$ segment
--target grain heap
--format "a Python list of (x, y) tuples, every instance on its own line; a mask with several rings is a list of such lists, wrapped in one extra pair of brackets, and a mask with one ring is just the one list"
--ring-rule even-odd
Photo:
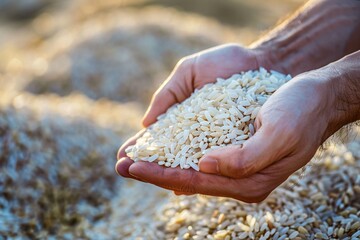
[[(105, 220), (111, 213), (111, 202), (116, 196), (123, 183), (114, 173), (113, 166), (117, 148), (120, 142), (138, 127), (134, 122), (139, 122), (141, 116), (140, 108), (135, 104), (121, 104), (104, 100), (95, 102), (82, 95), (72, 95), (65, 97), (61, 97), (54, 95), (35, 96), (30, 94), (13, 92), (2, 85), (0, 103), (0, 235), (0, 239), (36, 239), (40, 238), (69, 239), (99, 239), (92, 230), (92, 226)], [(132, 108), (132, 112), (128, 113), (129, 119), (124, 119), (117, 113), (126, 111)]]
[[(214, 239), (218, 240), (241, 239), (298, 239), (360, 239), (360, 175), (360, 127), (354, 127), (343, 140), (345, 144), (335, 143), (327, 144), (325, 149), (319, 152), (306, 168), (295, 173), (283, 184), (273, 191), (268, 198), (259, 204), (247, 204), (231, 199), (198, 195), (190, 196), (173, 196), (168, 203), (154, 213), (148, 210), (141, 213), (141, 218), (153, 220), (141, 222), (139, 218), (127, 218), (125, 223), (120, 224), (118, 219), (111, 220), (114, 227), (108, 230), (115, 238), (121, 236), (130, 239)], [(139, 201), (137, 189), (147, 190), (143, 183), (137, 182), (132, 194), (128, 195), (131, 191), (128, 187), (123, 189), (131, 201)], [(137, 202), (129, 209), (133, 212), (139, 209), (146, 209)], [(117, 226), (121, 226), (119, 233), (113, 231)], [(163, 204), (164, 197), (159, 197), (159, 202)], [(114, 208), (121, 208), (120, 204)]]
[[(69, 22), (67, 30), (51, 37), (43, 44), (40, 52), (45, 55), (40, 57), (47, 62), (49, 68), (40, 76), (34, 76), (26, 86), (26, 90), (38, 94), (51, 92), (61, 95), (67, 95), (73, 91), (80, 92), (92, 99), (106, 98), (116, 101), (136, 101), (146, 104), (160, 82), (173, 67), (177, 60), (181, 57), (210, 47), (224, 41), (224, 36), (227, 32), (224, 27), (219, 27), (215, 24), (210, 24), (217, 36), (213, 34), (205, 34), (195, 28), (190, 31), (184, 21), (188, 16), (161, 8), (138, 10), (123, 9), (119, 12), (113, 7), (109, 13), (107, 9), (106, 14), (100, 13), (80, 23)], [(73, 10), (76, 19), (87, 18), (81, 14), (84, 6)], [(139, 14), (149, 21), (139, 21)], [(198, 21), (196, 17), (191, 17), (190, 22)], [(174, 21), (162, 21), (166, 18), (170, 18)], [(68, 19), (70, 16), (63, 16), (62, 19)], [(211, 23), (206, 22), (206, 27)], [(86, 6), (91, 5), (87, 1)], [(161, 20), (157, 17), (161, 15)]]
[(289, 75), (287, 76), (274, 71), (268, 72), (262, 67), (257, 71), (250, 71), (236, 74), (225, 80), (219, 78), (215, 84), (208, 84), (199, 90), (197, 90), (187, 99), (183, 102), (172, 107), (164, 114), (158, 117), (158, 121), (147, 129), (143, 136), (137, 140), (136, 144), (126, 149), (127, 155), (135, 161), (142, 160), (151, 162), (156, 161), (161, 165), (174, 168), (179, 166), (183, 169), (193, 168), (198, 171), (199, 169), (197, 164), (200, 158), (207, 152), (224, 146), (230, 144), (241, 144), (254, 134), (254, 121), (261, 107), (272, 93), (291, 78)]

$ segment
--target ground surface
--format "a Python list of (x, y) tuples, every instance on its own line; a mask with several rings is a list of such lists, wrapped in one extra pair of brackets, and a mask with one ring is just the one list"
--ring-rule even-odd
[[(43, 238), (122, 239), (140, 237), (147, 239), (213, 237), (217, 239), (247, 237), (259, 238), (269, 232), (274, 237), (278, 232), (285, 236), (300, 232), (299, 238), (307, 235), (298, 229), (302, 225), (313, 236), (320, 238), (339, 235), (343, 230), (343, 236), (355, 235), (360, 227), (355, 224), (359, 219), (360, 180), (359, 176), (359, 141), (353, 137), (344, 145), (335, 145), (308, 169), (304, 177), (295, 176), (261, 205), (248, 205), (230, 200), (199, 196), (189, 197), (177, 197), (159, 188), (117, 177), (113, 169), (117, 149), (126, 138), (140, 129), (140, 119), (153, 91), (165, 78), (179, 58), (203, 49), (223, 43), (234, 42), (248, 44), (279, 19), (301, 5), (301, 1), (242, 1), (238, 0), (218, 1), (107, 0), (49, 1), (45, 0), (15, 1), (0, 0), (0, 7), (6, 10), (0, 21), (0, 238), (28, 239)], [(292, 215), (295, 219), (284, 219), (283, 215)], [(317, 192), (322, 192), (318, 197), (312, 198)], [(328, 225), (318, 225), (319, 220)]]

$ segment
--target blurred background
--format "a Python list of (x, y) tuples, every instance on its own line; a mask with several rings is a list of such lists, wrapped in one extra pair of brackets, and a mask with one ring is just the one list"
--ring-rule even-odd
[(162, 0), (105, 0), (101, 1), (91, 0), (60, 1), (50, 0), (0, 0), (1, 13), (0, 26), (0, 70), (6, 77), (13, 78), (20, 75), (24, 78), (19, 89), (37, 94), (54, 93), (64, 96), (76, 91), (92, 99), (105, 98), (121, 102), (132, 101), (148, 102), (151, 94), (181, 57), (222, 43), (233, 42), (248, 44), (257, 38), (280, 19), (292, 12), (302, 4), (303, 0), (291, 0), (287, 1), (275, 0), (266, 1), (256, 0), (228, 0), (224, 1), (208, 0), (187, 1), (177, 0), (170, 1)]
[[(12, 238), (44, 238), (50, 236), (66, 239), (79, 238), (107, 239), (132, 236), (134, 226), (145, 224), (149, 225), (149, 219), (169, 196), (167, 192), (117, 177), (113, 169), (117, 149), (125, 139), (140, 129), (140, 120), (153, 92), (166, 77), (179, 59), (189, 54), (224, 43), (234, 42), (246, 45), (258, 38), (272, 26), (303, 4), (304, 0), (222, 0), (51, 0), (0, 0), (0, 230), (0, 239)], [(147, 229), (160, 229), (157, 224)]]

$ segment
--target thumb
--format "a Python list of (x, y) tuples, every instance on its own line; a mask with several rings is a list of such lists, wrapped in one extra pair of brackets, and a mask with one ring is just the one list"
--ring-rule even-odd
[(281, 159), (283, 157), (281, 154), (282, 150), (280, 146), (282, 143), (276, 140), (275, 135), (262, 127), (255, 135), (245, 142), (243, 146), (239, 145), (232, 145), (212, 151), (202, 157), (199, 162), (200, 171), (205, 173), (218, 174), (234, 178), (242, 178), (253, 174), (261, 170), (270, 165), (274, 162)]
[(191, 95), (193, 88), (191, 85), (193, 76), (192, 75), (192, 66), (193, 62), (191, 58), (180, 61), (174, 69), (167, 80), (163, 83), (153, 96), (150, 104), (147, 110), (143, 119), (143, 126), (147, 127), (155, 122), (156, 122), (158, 116), (166, 111), (170, 107), (175, 103), (179, 103)]

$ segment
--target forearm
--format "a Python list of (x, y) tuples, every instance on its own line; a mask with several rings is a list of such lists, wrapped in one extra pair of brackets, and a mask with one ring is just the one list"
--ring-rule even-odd
[(296, 74), (321, 67), (359, 49), (360, 49), (360, 1), (352, 0), (319, 0), (311, 1), (307, 4), (291, 18), (284, 22), (258, 41), (251, 45), (251, 47), (264, 53), (264, 57), (260, 57), (259, 64), (265, 67), (270, 66), (276, 70), (296, 75)]
[(326, 114), (327, 124), (327, 128), (323, 140), (327, 139), (330, 136), (342, 127), (347, 124), (360, 120), (360, 50), (337, 61), (327, 65), (326, 66), (304, 74), (305, 78), (315, 79), (318, 84), (317, 95), (322, 96), (323, 102), (323, 110)]

